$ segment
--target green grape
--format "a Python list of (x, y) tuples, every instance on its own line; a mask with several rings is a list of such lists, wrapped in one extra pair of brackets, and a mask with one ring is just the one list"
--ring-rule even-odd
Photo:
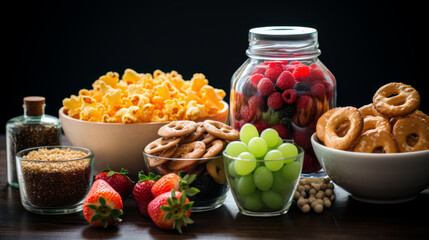
[(235, 178), (240, 176), (235, 170), (235, 163), (233, 160), (230, 164), (229, 162), (228, 169), (228, 171), (231, 176)]
[(282, 160), (277, 160), (277, 159), (281, 159), (283, 158), (283, 154), (280, 151), (276, 150), (270, 150), (265, 155), (264, 160), (276, 160), (278, 161), (265, 161), (265, 166), (272, 172), (280, 170), (284, 164), (284, 161)]
[(243, 196), (247, 196), (251, 194), (252, 194), (255, 189), (255, 186), (253, 176), (254, 175), (250, 174), (242, 177), (241, 176), (237, 183), (237, 189), (239, 194)]
[(244, 204), (246, 209), (252, 211), (256, 211), (260, 210), (263, 206), (264, 204), (262, 200), (261, 193), (259, 190), (254, 190), (254, 191), (251, 195), (247, 197)]
[(233, 157), (237, 157), (240, 153), (244, 152), (248, 152), (248, 148), (246, 144), (240, 141), (233, 141), (228, 144), (225, 150), (225, 153), (229, 156)]
[(298, 149), (294, 144), (290, 143), (283, 143), (276, 149), (278, 150), (281, 152), (282, 152), (284, 158), (289, 158), (290, 159), (285, 159), (284, 162), (284, 163), (288, 163), (293, 161), (296, 160), (296, 157), (292, 158), (289, 157), (292, 157), (298, 155)]
[(265, 204), (266, 205), (270, 208), (274, 210), (278, 210), (282, 207), (284, 199), (280, 194), (273, 190), (270, 190), (262, 192), (262, 199)]
[(259, 137), (259, 133), (256, 127), (253, 125), (249, 123), (247, 123), (243, 125), (240, 131), (240, 139), (243, 143), (248, 144), (248, 143), (251, 139), (255, 137)]
[(258, 189), (262, 191), (266, 191), (271, 188), (271, 187), (273, 183), (273, 176), (272, 172), (268, 170), (265, 166), (261, 166), (256, 169), (254, 173), (254, 181), (255, 185)]
[[(255, 156), (248, 152), (243, 152), (236, 158), (240, 158), (234, 161), (234, 168), (236, 173), (242, 176), (247, 175), (253, 171), (256, 167), (257, 164)], [(239, 160), (239, 159), (243, 159), (244, 160)]]
[(276, 130), (275, 130), (271, 128), (268, 128), (261, 132), (261, 138), (263, 138), (266, 142), (268, 147), (274, 147), (278, 142), (279, 135)]
[(266, 142), (263, 138), (259, 137), (255, 137), (251, 139), (248, 144), (249, 152), (253, 154), (256, 157), (261, 157), (265, 155), (268, 149), (267, 143)]
[(299, 176), (301, 172), (301, 165), (299, 162), (295, 161), (290, 163), (285, 164), (281, 170), (283, 178), (287, 181), (289, 181), (291, 182), (297, 179)]
[(277, 144), (273, 147), (273, 149), (277, 149), (282, 143), (283, 145), (283, 139), (279, 136)]
[(293, 188), (292, 184), (284, 179), (282, 175), (282, 171), (275, 171), (277, 172), (273, 172), (273, 182), (272, 189), (278, 193), (283, 197), (291, 196), (289, 195), (293, 192)]

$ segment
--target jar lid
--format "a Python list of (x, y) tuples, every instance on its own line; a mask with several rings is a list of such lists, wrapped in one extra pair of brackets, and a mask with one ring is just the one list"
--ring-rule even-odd
[(43, 109), (45, 102), (45, 98), (40, 96), (28, 96), (23, 99), (24, 105), (26, 109), (26, 112), (28, 116), (39, 116), (43, 115)]
[(256, 40), (277, 40), (281, 41), (294, 40), (302, 40), (317, 39), (317, 30), (313, 28), (306, 27), (292, 26), (270, 26), (266, 27), (253, 28), (249, 30), (249, 41)]

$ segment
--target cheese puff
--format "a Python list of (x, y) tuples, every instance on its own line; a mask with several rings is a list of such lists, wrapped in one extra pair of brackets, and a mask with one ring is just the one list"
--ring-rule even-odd
[(185, 118), (189, 120), (194, 120), (208, 116), (204, 105), (202, 104), (198, 104), (197, 101), (193, 100), (192, 100), (187, 103), (187, 109), (185, 114)]
[(164, 84), (159, 85), (155, 86), (154, 91), (156, 96), (158, 96), (163, 99), (168, 99), (170, 96), (168, 87)]
[(117, 109), (122, 106), (122, 99), (121, 101), (122, 94), (121, 90), (117, 89), (112, 90), (114, 91), (109, 92), (105, 95), (103, 97), (103, 103), (109, 108), (106, 110), (110, 111), (114, 111), (116, 109)]
[(146, 95), (142, 94), (133, 94), (127, 98), (131, 100), (132, 105), (137, 106), (143, 106), (145, 104), (150, 102), (150, 100)]
[(139, 83), (144, 76), (144, 74), (140, 74), (133, 70), (128, 68), (128, 69), (125, 70), (123, 75), (122, 77), (122, 81), (124, 81), (128, 85), (132, 84)]
[(155, 106), (154, 105), (150, 103), (147, 103), (142, 106), (140, 106), (140, 111), (138, 112), (138, 116), (141, 121), (144, 122), (150, 122), (152, 117), (153, 112), (155, 108)]
[(120, 122), (116, 119), (118, 118), (112, 117), (108, 114), (107, 113), (103, 115), (102, 118), (102, 122), (105, 123), (117, 123)]
[(161, 122), (168, 121), (168, 115), (164, 114), (162, 110), (158, 109), (154, 109), (151, 119), (151, 122)]
[(202, 87), (208, 84), (208, 80), (205, 78), (204, 74), (198, 73), (195, 73), (190, 81), (190, 87), (193, 91), (198, 92), (200, 91)]
[(119, 74), (115, 72), (107, 72), (107, 73), (99, 78), (99, 80), (103, 81), (103, 82), (113, 88), (116, 88), (117, 85), (119, 80)]
[(130, 84), (129, 86), (128, 84), (127, 91), (129, 95), (136, 94), (141, 94), (145, 93), (145, 90), (142, 85), (132, 84)]
[(186, 92), (186, 96), (185, 98), (187, 102), (189, 102), (193, 100), (199, 103), (202, 103), (202, 100), (198, 93), (194, 91), (191, 89), (186, 89), (185, 94)]
[(65, 108), (65, 113), (69, 116), (75, 118), (79, 118), (79, 114), (81, 110), (82, 103), (81, 96), (72, 95), (70, 96), (72, 97), (63, 99), (62, 103)]
[(155, 78), (155, 79), (159, 77), (160, 76), (164, 75), (166, 74), (162, 71), (158, 69), (156, 70), (155, 70), (153, 74), (153, 78)]
[(215, 93), (213, 86), (206, 85), (202, 87), (201, 92), (202, 98), (205, 102), (206, 107), (210, 109), (209, 113), (215, 113), (219, 110), (222, 109), (223, 105), (220, 101), (223, 99)]
[(89, 90), (85, 89), (81, 89), (80, 91), (79, 89), (78, 95), (81, 96), (91, 96), (91, 94)]
[(137, 114), (139, 110), (139, 107), (135, 106), (132, 106), (128, 108), (122, 108), (115, 114), (118, 118), (118, 115), (121, 119), (122, 123), (134, 123), (138, 121), (138, 117)]
[(114, 88), (113, 88), (105, 83), (105, 82), (100, 80), (96, 80), (92, 85), (94, 90), (92, 95), (91, 96), (99, 102), (101, 102), (103, 97), (104, 96), (109, 92), (114, 91)]
[(82, 99), (82, 104), (80, 114), (80, 119), (88, 121), (97, 122), (101, 121), (102, 114), (105, 110), (103, 105), (99, 103), (97, 103), (95, 99), (91, 97), (87, 96), (83, 96)]
[(173, 121), (183, 119), (183, 117), (185, 113), (185, 109), (183, 105), (181, 105), (177, 99), (169, 99), (164, 102), (164, 114), (168, 116), (168, 120)]

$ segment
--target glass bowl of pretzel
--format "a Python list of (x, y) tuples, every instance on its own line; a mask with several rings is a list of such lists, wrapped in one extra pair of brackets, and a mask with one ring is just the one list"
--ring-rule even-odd
[(191, 79), (185, 80), (177, 71), (165, 72), (156, 69), (153, 73), (139, 73), (131, 69), (126, 69), (122, 75), (115, 72), (109, 72), (95, 80), (92, 85), (92, 89), (81, 89), (78, 94), (64, 98), (62, 107), (59, 111), (59, 116), (62, 128), (70, 144), (74, 146), (82, 146), (93, 150), (97, 159), (94, 163), (94, 175), (105, 168), (107, 164), (113, 169), (127, 168), (129, 172), (129, 176), (133, 179), (138, 179), (138, 173), (144, 166), (144, 161), (141, 151), (148, 143), (158, 136), (157, 132), (160, 127), (174, 120), (183, 120), (202, 121), (209, 119), (226, 122), (228, 115), (228, 105), (223, 99), (226, 93), (222, 90), (212, 87), (204, 75), (200, 73), (194, 74)]
[(413, 199), (429, 186), (429, 117), (418, 109), (420, 102), (420, 97), (416, 89), (409, 85), (395, 82), (380, 87), (374, 95), (373, 102), (358, 108), (350, 106), (333, 108), (321, 116), (316, 125), (316, 131), (311, 138), (311, 142), (318, 160), (329, 177), (338, 185), (346, 190), (354, 199), (371, 203), (396, 203), (408, 201)]
[(225, 173), (222, 152), (230, 141), (235, 141), (239, 139), (239, 132), (223, 122), (212, 120), (207, 120), (200, 122), (181, 120), (183, 121), (173, 121), (159, 128), (158, 132), (158, 137), (147, 145), (143, 150), (143, 154), (147, 171), (152, 172), (158, 175), (163, 175), (171, 173), (182, 174), (189, 174), (192, 178), (192, 182), (188, 183), (190, 187), (198, 188), (199, 192), (192, 196), (188, 196), (190, 200), (195, 202), (192, 207), (192, 211), (196, 212), (212, 210), (221, 206), (226, 198), (227, 191), (229, 190)]

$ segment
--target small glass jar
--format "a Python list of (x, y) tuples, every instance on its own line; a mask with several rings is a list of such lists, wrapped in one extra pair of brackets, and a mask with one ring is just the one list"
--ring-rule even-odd
[(15, 157), (18, 152), (24, 149), (40, 146), (45, 146), (60, 145), (61, 139), (61, 128), (59, 119), (53, 116), (44, 114), (45, 104), (45, 97), (31, 96), (23, 99), (24, 114), (13, 118), (8, 121), (6, 125), (7, 173), (8, 183), (14, 187), (18, 187), (18, 182)]
[(230, 107), (230, 124), (239, 131), (245, 123), (251, 123), (255, 125), (260, 133), (268, 127), (275, 128), (283, 139), (292, 139), (305, 150), (304, 162), (302, 174), (316, 174), (321, 168), (312, 148), (310, 140), (312, 135), (315, 131), (318, 118), (325, 112), (336, 106), (336, 82), (334, 76), (322, 63), (318, 58), (321, 53), (318, 46), (317, 30), (312, 28), (281, 26), (277, 27), (268, 27), (254, 28), (249, 31), (249, 47), (246, 52), (248, 58), (240, 68), (233, 74), (231, 82)]

